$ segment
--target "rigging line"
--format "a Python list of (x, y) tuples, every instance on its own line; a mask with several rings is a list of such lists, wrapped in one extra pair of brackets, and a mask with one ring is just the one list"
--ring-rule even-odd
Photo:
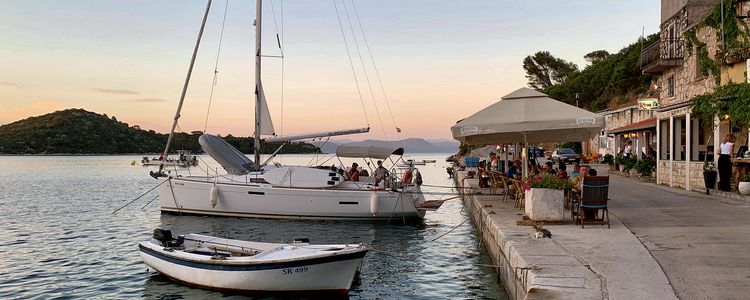
[(281, 64), (280, 103), (280, 126), (279, 135), (283, 137), (284, 111), (284, 81), (285, 76), (284, 59), (284, 48), (283, 39), (284, 35), (283, 30), (283, 1), (279, 1), (280, 5), (281, 35), (279, 35), (279, 28), (276, 15), (274, 1), (272, 1), (271, 4), (274, 21), (276, 32), (277, 45), (278, 45), (280, 52)]
[(345, 13), (353, 38), (356, 48), (359, 59), (363, 69), (363, 71), (370, 94), (375, 107), (377, 116), (383, 132), (384, 138), (386, 140), (388, 140), (385, 128), (382, 120), (374, 93), (367, 72), (360, 48), (357, 40), (355, 31), (352, 25), (351, 19), (347, 7), (346, 3), (344, 0), (343, 5)]
[(215, 62), (215, 66), (212, 84), (210, 90), (209, 101), (206, 114), (203, 133), (206, 133), (207, 125), (209, 118), (211, 106), (214, 93), (214, 89), (217, 84), (218, 76), (218, 66), (222, 45), (226, 19), (228, 8), (228, 0), (225, 1), (225, 7), (220, 34)]
[(363, 113), (366, 119), (367, 125), (370, 128), (369, 118), (367, 115), (364, 102), (358, 81), (355, 70), (352, 60), (348, 44), (346, 40), (345, 32), (342, 24), (340, 16), (339, 11), (336, 4), (336, 0), (332, 0), (334, 7), (336, 11), (338, 21), (344, 42), (350, 64), (350, 65), (360, 100), (363, 109)]
[(367, 38), (358, 14), (356, 7), (353, 0), (351, 0), (352, 5), (355, 15), (355, 19), (357, 22), (362, 33), (363, 39), (365, 43), (369, 55), (377, 78), (391, 117), (394, 126), (397, 132), (397, 136), (398, 136), (400, 140), (400, 131), (397, 125), (390, 105), (382, 82), (381, 77), (378, 70)]

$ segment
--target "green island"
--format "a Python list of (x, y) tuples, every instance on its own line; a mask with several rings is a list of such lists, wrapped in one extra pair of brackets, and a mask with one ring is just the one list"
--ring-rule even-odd
[[(137, 125), (132, 125), (119, 121), (115, 117), (79, 109), (68, 109), (28, 118), (0, 126), (0, 154), (116, 154), (159, 153), (164, 150), (168, 135), (150, 130), (143, 130)], [(190, 133), (180, 132), (175, 134), (170, 151), (185, 149), (197, 153), (202, 151), (197, 139), (203, 132), (194, 131)], [(224, 139), (244, 153), (253, 153), (253, 138), (225, 135)], [(301, 142), (286, 144), (281, 152), (286, 153), (319, 153), (319, 148), (311, 144)], [(261, 153), (273, 153), (281, 144), (263, 144)]]

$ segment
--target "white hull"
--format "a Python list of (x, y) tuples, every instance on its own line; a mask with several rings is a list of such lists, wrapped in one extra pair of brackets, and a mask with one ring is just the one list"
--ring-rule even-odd
[[(410, 186), (397, 192), (382, 190), (370, 190), (359, 188), (350, 182), (344, 182), (340, 186), (329, 189), (315, 189), (280, 187), (264, 184), (245, 183), (243, 175), (241, 181), (228, 182), (224, 177), (216, 185), (213, 178), (186, 177), (172, 178), (158, 188), (161, 210), (168, 212), (225, 216), (298, 219), (355, 219), (370, 220), (379, 219), (424, 218), (425, 210), (420, 210), (414, 207), (425, 201), (420, 189), (416, 186)], [(211, 190), (215, 183), (218, 193), (215, 208), (211, 204)]]
[[(213, 259), (210, 248), (204, 248), (208, 253), (196, 254), (180, 249), (167, 248), (152, 242), (148, 241), (140, 243), (139, 252), (145, 264), (162, 274), (176, 281), (203, 288), (223, 291), (249, 293), (256, 292), (321, 292), (346, 294), (366, 253), (366, 248), (361, 246), (339, 245), (280, 244), (278, 248), (271, 249), (252, 256), (230, 256), (220, 259)], [(322, 251), (322, 247), (340, 248), (342, 250)], [(225, 239), (214, 238), (219, 242)], [(200, 245), (206, 247), (209, 243)]]

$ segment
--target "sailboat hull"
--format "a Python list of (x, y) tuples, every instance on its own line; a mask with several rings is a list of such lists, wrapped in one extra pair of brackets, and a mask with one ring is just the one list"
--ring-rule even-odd
[[(267, 184), (215, 182), (205, 179), (179, 177), (170, 179), (158, 188), (161, 211), (166, 212), (223, 216), (295, 219), (347, 219), (368, 220), (391, 219), (422, 219), (426, 211), (415, 208), (415, 204), (425, 201), (418, 186), (411, 186), (398, 191), (346, 189), (342, 188), (328, 189), (313, 189), (278, 187)], [(218, 191), (218, 198), (214, 207), (211, 202), (211, 190), (215, 184)]]

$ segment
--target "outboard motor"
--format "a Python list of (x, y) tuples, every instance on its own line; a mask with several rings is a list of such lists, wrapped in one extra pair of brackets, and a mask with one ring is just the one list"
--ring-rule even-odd
[(184, 236), (178, 236), (178, 239), (175, 240), (172, 235), (171, 230), (156, 228), (153, 233), (153, 238), (159, 241), (163, 247), (180, 247), (184, 242)]

